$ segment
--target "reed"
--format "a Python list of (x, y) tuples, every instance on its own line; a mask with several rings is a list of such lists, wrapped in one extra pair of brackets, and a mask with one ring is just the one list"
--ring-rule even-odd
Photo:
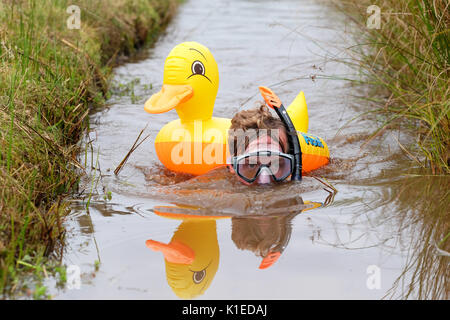
[[(450, 105), (450, 42), (449, 38), (450, 12), (450, 2), (443, 0), (391, 0), (365, 1), (346, 0), (336, 3), (358, 26), (355, 34), (360, 45), (355, 46), (350, 49), (352, 59), (350, 63), (361, 71), (361, 79), (364, 84), (370, 84), (372, 90), (366, 98), (373, 107), (373, 112), (383, 117), (379, 130), (394, 124), (399, 124), (415, 136), (415, 142), (407, 147), (407, 151), (418, 164), (435, 174), (448, 174), (450, 170), (450, 129), (449, 125)], [(369, 15), (366, 9), (371, 5), (377, 5), (381, 11), (380, 29), (366, 27)]]
[[(50, 269), (52, 259), (59, 256), (57, 251), (63, 244), (65, 230), (62, 223), (68, 211), (63, 197), (77, 188), (79, 178), (76, 169), (85, 169), (78, 161), (79, 147), (77, 143), (83, 130), (86, 126), (90, 109), (103, 103), (108, 91), (108, 82), (111, 70), (121, 56), (131, 54), (142, 46), (151, 44), (173, 14), (178, 0), (100, 0), (96, 1), (82, 0), (75, 1), (81, 12), (80, 29), (69, 29), (66, 22), (71, 15), (65, 11), (73, 1), (63, 0), (0, 0), (0, 269), (0, 295), (22, 294), (29, 285), (24, 279), (29, 274), (39, 278)], [(29, 295), (40, 296), (45, 290), (38, 284)]]
[[(404, 175), (389, 186), (390, 191), (385, 193), (381, 198), (382, 202), (387, 204), (394, 210), (386, 210), (386, 212), (395, 212), (395, 218), (390, 214), (385, 215), (385, 219), (392, 219), (391, 222), (380, 218), (380, 224), (396, 226), (388, 236), (397, 238), (405, 254), (404, 266), (402, 271), (385, 294), (384, 299), (432, 299), (445, 300), (449, 298), (449, 278), (448, 261), (450, 254), (450, 243), (448, 236), (450, 229), (449, 221), (450, 215), (447, 209), (450, 204), (450, 192), (448, 188), (449, 177), (442, 175), (438, 176), (424, 175), (420, 172), (409, 172), (405, 170)], [(367, 182), (367, 185), (382, 186), (384, 182)]]

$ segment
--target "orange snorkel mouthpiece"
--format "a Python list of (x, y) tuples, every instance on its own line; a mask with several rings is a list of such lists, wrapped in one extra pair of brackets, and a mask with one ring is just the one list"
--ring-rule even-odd
[(269, 254), (265, 257), (263, 259), (259, 267), (259, 269), (264, 269), (268, 268), (274, 264), (278, 259), (281, 255), (281, 253), (279, 252), (269, 252)]
[(266, 87), (262, 86), (259, 87), (260, 92), (264, 99), (267, 105), (272, 108), (280, 108), (282, 104), (281, 101), (275, 93), (270, 89)]

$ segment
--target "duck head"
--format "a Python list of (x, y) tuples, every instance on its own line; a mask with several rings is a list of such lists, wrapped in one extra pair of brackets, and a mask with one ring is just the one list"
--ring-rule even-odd
[(166, 218), (177, 219), (182, 219), (182, 222), (174, 233), (170, 242), (166, 243), (150, 239), (146, 241), (146, 246), (152, 250), (162, 252), (164, 256), (166, 271), (167, 282), (177, 296), (183, 299), (191, 299), (199, 295), (202, 295), (211, 284), (218, 269), (219, 263), (219, 247), (217, 238), (215, 218), (211, 218), (206, 216), (194, 218), (186, 214), (178, 214), (170, 213), (170, 207), (162, 206), (156, 206), (155, 213)]
[(208, 48), (196, 42), (184, 42), (173, 48), (166, 59), (164, 67), (164, 76), (162, 89), (157, 93), (153, 95), (146, 101), (144, 109), (148, 112), (153, 114), (166, 112), (175, 108), (182, 122), (198, 120), (207, 120), (211, 118), (218, 89), (219, 81), (218, 66), (213, 56)]

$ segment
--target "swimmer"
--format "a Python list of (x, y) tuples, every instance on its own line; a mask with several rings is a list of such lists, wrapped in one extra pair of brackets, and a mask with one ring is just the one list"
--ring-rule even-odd
[[(229, 168), (231, 172), (235, 173), (241, 182), (248, 185), (253, 184), (267, 184), (273, 182), (280, 182), (285, 180), (290, 176), (298, 175), (298, 169), (296, 173), (296, 158), (293, 153), (295, 149), (291, 146), (299, 140), (289, 139), (287, 127), (290, 125), (285, 123), (290, 121), (286, 112), (287, 119), (282, 120), (273, 116), (268, 108), (265, 104), (261, 104), (258, 108), (242, 111), (238, 113), (233, 117), (228, 135), (230, 156), (231, 155)], [(300, 164), (300, 176), (293, 180), (301, 180), (301, 162)]]

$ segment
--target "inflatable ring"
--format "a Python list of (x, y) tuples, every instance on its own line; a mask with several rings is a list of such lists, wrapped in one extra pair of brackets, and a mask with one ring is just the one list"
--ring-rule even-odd
[[(149, 113), (154, 114), (162, 113), (175, 109), (180, 118), (166, 124), (159, 132), (155, 140), (155, 148), (158, 158), (164, 166), (173, 171), (195, 175), (200, 175), (220, 166), (226, 165), (229, 154), (227, 143), (228, 130), (231, 124), (231, 119), (212, 117), (214, 106), (219, 84), (219, 75), (217, 63), (208, 48), (196, 42), (184, 42), (172, 49), (165, 61), (163, 83), (161, 90), (146, 101), (144, 109)], [(289, 115), (298, 133), (302, 153), (303, 173), (319, 168), (329, 162), (329, 149), (322, 138), (308, 134), (308, 112), (304, 94), (301, 91), (287, 109)]]

